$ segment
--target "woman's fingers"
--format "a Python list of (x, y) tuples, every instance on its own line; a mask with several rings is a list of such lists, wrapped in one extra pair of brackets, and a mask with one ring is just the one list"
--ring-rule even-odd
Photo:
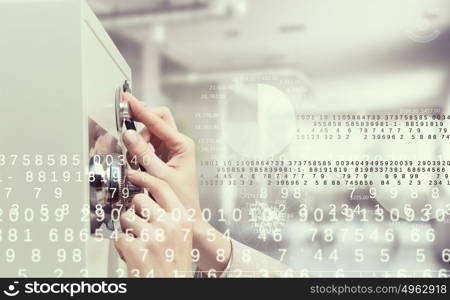
[(172, 211), (177, 208), (178, 209), (182, 208), (182, 206), (173, 190), (171, 188), (168, 183), (160, 179), (145, 172), (133, 172), (128, 174), (128, 179), (134, 184), (148, 189), (151, 194), (159, 205), (161, 207), (167, 211)]
[(132, 236), (131, 235), (120, 232), (119, 231), (117, 238), (117, 239), (114, 244), (117, 251), (118, 251), (119, 255), (123, 261), (127, 262), (127, 258), (131, 253), (132, 246), (136, 246), (137, 240)]
[(183, 136), (171, 125), (162, 119), (155, 113), (149, 109), (148, 109), (139, 101), (130, 94), (125, 92), (124, 98), (130, 105), (133, 117), (137, 121), (143, 123), (147, 128), (151, 134), (156, 136), (168, 146), (169, 150), (176, 151), (179, 147), (183, 145)]
[[(148, 109), (156, 114), (169, 125), (177, 131), (177, 127), (174, 119), (170, 111), (167, 107), (155, 107), (153, 108), (146, 108)], [(149, 132), (147, 128), (145, 128), (140, 131), (141, 136), (143, 137), (146, 142), (151, 142), (153, 145), (156, 150), (160, 145), (161, 141), (157, 136), (153, 135)]]
[(164, 106), (152, 107), (145, 107), (145, 105), (137, 99), (130, 93), (124, 93), (123, 96), (122, 100), (124, 100), (130, 103), (130, 106), (133, 106), (132, 102), (136, 102), (134, 104), (138, 103), (143, 107), (149, 110), (160, 117), (163, 120), (171, 126), (172, 128), (177, 129), (176, 123), (173, 117), (173, 116), (168, 108)]
[(133, 130), (127, 130), (123, 136), (123, 140), (131, 156), (135, 155), (137, 160), (149, 173), (157, 175), (162, 176), (168, 172), (168, 167), (155, 153), (153, 147), (150, 143), (146, 143), (140, 134)]
[(150, 141), (152, 137), (151, 133), (149, 132), (147, 128), (144, 128), (139, 132), (140, 134), (143, 138), (145, 142), (150, 142)]
[(158, 137), (154, 135), (152, 136), (150, 132), (149, 132), (147, 128), (145, 128), (140, 131), (140, 134), (143, 138), (145, 142), (150, 143), (151, 143), (155, 150), (155, 154), (159, 157), (165, 162), (167, 161), (167, 158), (169, 154), (165, 145)]
[(141, 236), (143, 231), (147, 230), (148, 232), (148, 227), (150, 224), (145, 220), (130, 210), (128, 210), (121, 215), (120, 220), (121, 227), (123, 231), (134, 234), (137, 238)]
[(150, 108), (148, 109), (157, 115), (174, 129), (177, 130), (177, 127), (174, 119), (173, 116), (168, 108), (163, 106), (159, 106), (161, 107), (156, 107)]
[(138, 194), (133, 197), (132, 203), (134, 207), (135, 212), (147, 222), (157, 219), (162, 216), (165, 212), (157, 203), (148, 196), (142, 193), (143, 194)]

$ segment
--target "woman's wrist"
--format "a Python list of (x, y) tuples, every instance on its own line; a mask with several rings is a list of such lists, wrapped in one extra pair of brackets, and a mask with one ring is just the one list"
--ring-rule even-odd
[(193, 231), (193, 248), (198, 249), (200, 256), (197, 266), (200, 271), (207, 272), (214, 272), (218, 275), (225, 270), (229, 263), (231, 255), (231, 243), (230, 239), (217, 230), (210, 224), (202, 220), (197, 222), (194, 226)]

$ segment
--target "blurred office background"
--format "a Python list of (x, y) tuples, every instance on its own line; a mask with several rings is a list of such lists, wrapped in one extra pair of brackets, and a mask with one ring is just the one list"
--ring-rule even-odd
[[(384, 113), (416, 108), (439, 108), (441, 113), (449, 113), (450, 55), (450, 4), (448, 0), (344, 0), (338, 1), (313, 0), (87, 0), (131, 67), (133, 74), (133, 94), (150, 105), (164, 105), (170, 107), (181, 130), (197, 141), (199, 159), (243, 159), (262, 156), (283, 154), (295, 159), (295, 147), (289, 149), (289, 123), (282, 123), (292, 117), (291, 112)], [(216, 223), (223, 230), (231, 227), (234, 237), (277, 258), (277, 248), (287, 248), (290, 254), (283, 260), (295, 269), (305, 268), (318, 271), (328, 271), (337, 269), (366, 271), (387, 269), (369, 254), (364, 265), (352, 264), (351, 254), (357, 243), (335, 244), (331, 246), (348, 252), (339, 261), (319, 263), (310, 258), (316, 249), (325, 245), (316, 245), (308, 240), (311, 232), (294, 221), (299, 205), (288, 196), (284, 203), (286, 210), (281, 218), (275, 212), (271, 226), (279, 226), (285, 235), (281, 244), (267, 243), (261, 240), (250, 225)], [(237, 207), (247, 208), (251, 206), (275, 208), (283, 191), (263, 188), (208, 187), (202, 186), (202, 205), (214, 211), (221, 208), (230, 213)], [(272, 107), (274, 112), (279, 111), (279, 118), (267, 125), (277, 143), (268, 141), (264, 147), (241, 144), (254, 138), (242, 128), (251, 128), (251, 123), (257, 119), (242, 121), (258, 104), (258, 94), (254, 85), (263, 85), (271, 94), (270, 86), (275, 87), (284, 94)], [(443, 266), (428, 256), (426, 266), (415, 263), (415, 252), (409, 252), (407, 242), (402, 245), (390, 244), (394, 257), (388, 269), (439, 269)], [(348, 196), (346, 192), (333, 191), (310, 197), (318, 208), (330, 203), (346, 203)], [(371, 149), (354, 150), (382, 154), (391, 150), (378, 144)], [(432, 252), (437, 244), (422, 246)], [(403, 227), (399, 225), (396, 230), (401, 239)], [(434, 144), (423, 151), (436, 152)], [(334, 224), (335, 228), (359, 225)], [(450, 239), (439, 237), (444, 245)], [(369, 242), (365, 244), (366, 249), (374, 248)], [(414, 250), (421, 245), (414, 244), (410, 248)]]

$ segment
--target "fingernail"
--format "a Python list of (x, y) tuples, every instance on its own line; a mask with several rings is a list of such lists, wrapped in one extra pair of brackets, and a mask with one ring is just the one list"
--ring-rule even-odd
[(126, 145), (131, 145), (135, 144), (138, 140), (138, 136), (136, 132), (137, 131), (132, 130), (128, 130), (124, 132), (123, 139)]

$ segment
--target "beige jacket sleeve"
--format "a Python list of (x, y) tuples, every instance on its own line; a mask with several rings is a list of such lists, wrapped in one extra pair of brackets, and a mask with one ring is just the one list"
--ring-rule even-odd
[(231, 240), (231, 246), (232, 248), (230, 260), (226, 268), (220, 277), (226, 278), (241, 277), (284, 277), (289, 276), (290, 269), (285, 265), (279, 261), (241, 243), (235, 240)]

